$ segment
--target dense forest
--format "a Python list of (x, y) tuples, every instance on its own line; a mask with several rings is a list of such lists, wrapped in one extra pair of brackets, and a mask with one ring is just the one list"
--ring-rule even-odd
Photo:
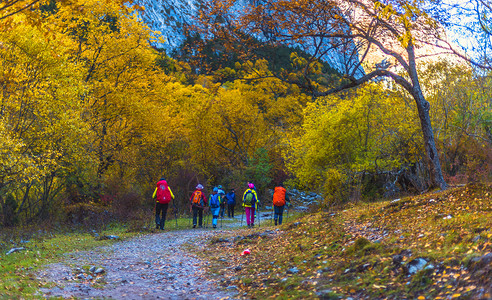
[[(186, 213), (188, 200), (198, 182), (208, 190), (217, 185), (244, 191), (247, 181), (255, 182), (261, 200), (267, 198), (267, 190), (282, 182), (290, 189), (312, 191), (322, 195), (321, 208), (362, 200), (366, 201), (418, 193), (455, 184), (491, 180), (492, 113), (490, 107), (492, 81), (487, 66), (487, 56), (475, 62), (461, 54), (427, 55), (428, 59), (416, 60), (415, 53), (439, 33), (439, 19), (418, 6), (422, 1), (375, 1), (374, 7), (351, 1), (372, 18), (361, 25), (347, 19), (333, 17), (333, 1), (298, 1), (298, 7), (292, 8), (289, 1), (264, 4), (240, 17), (226, 12), (234, 6), (225, 0), (201, 16), (202, 27), (190, 28), (188, 40), (172, 54), (154, 46), (160, 36), (139, 20), (138, 14), (143, 8), (124, 1), (75, 0), (71, 1), (32, 1), (9, 0), (0, 2), (0, 227), (42, 223), (96, 223), (116, 218), (126, 221), (138, 220), (152, 209), (152, 193), (159, 178), (165, 177), (176, 196), (177, 213)], [(349, 58), (345, 72), (322, 59), (330, 46)], [(373, 47), (394, 60), (369, 59)], [(332, 34), (320, 35), (314, 31), (320, 24), (331, 25)], [(486, 23), (482, 27), (485, 41), (491, 37)], [(225, 22), (216, 16), (230, 17), (232, 22)], [(345, 22), (337, 25), (329, 17)]]

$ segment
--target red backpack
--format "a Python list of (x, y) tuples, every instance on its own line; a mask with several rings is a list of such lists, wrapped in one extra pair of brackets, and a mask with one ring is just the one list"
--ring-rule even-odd
[(273, 198), (273, 204), (276, 206), (282, 206), (286, 204), (285, 197), (286, 193), (286, 189), (282, 187), (275, 187)]
[(157, 182), (157, 188), (156, 199), (159, 203), (163, 204), (167, 204), (170, 203), (171, 199), (171, 193), (165, 180), (164, 180)]

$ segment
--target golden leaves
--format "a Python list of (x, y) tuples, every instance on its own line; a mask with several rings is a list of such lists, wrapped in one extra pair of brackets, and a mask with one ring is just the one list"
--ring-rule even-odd
[[(302, 128), (290, 139), (288, 167), (291, 172), (297, 176), (304, 186), (322, 186), (326, 195), (335, 195), (338, 188), (345, 182), (351, 178), (353, 172), (366, 172), (372, 170), (377, 166), (387, 168), (396, 168), (406, 161), (416, 159), (420, 152), (420, 147), (406, 149), (406, 156), (400, 156), (391, 150), (392, 145), (399, 139), (411, 139), (419, 127), (409, 125), (408, 121), (411, 117), (412, 112), (402, 101), (398, 103), (393, 96), (387, 96), (379, 85), (368, 85), (358, 90), (357, 95), (353, 95), (352, 100), (342, 99), (332, 96), (318, 98), (316, 102), (308, 104), (304, 111), (305, 116)], [(390, 135), (386, 132), (397, 132), (402, 134)]]

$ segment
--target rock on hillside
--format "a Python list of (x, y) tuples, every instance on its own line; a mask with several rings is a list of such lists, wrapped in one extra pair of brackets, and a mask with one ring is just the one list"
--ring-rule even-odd
[[(134, 3), (145, 8), (141, 15), (142, 19), (152, 30), (161, 32), (161, 36), (164, 38), (164, 42), (154, 46), (164, 49), (169, 54), (175, 49), (180, 46), (185, 39), (184, 28), (188, 25), (192, 25), (196, 24), (196, 20), (200, 7), (207, 4), (202, 0), (135, 0)], [(347, 56), (336, 51), (331, 51), (327, 49), (327, 53), (323, 58), (334, 68), (340, 70), (344, 70), (346, 66), (352, 64), (347, 60)], [(241, 9), (249, 0), (236, 1), (236, 6), (235, 10), (240, 14)], [(363, 70), (359, 70), (358, 75), (363, 75)], [(306, 51), (310, 52), (309, 45)]]
[[(310, 207), (314, 206), (315, 207), (319, 205), (322, 200), (322, 196), (316, 193), (312, 192), (308, 192), (300, 191), (296, 189), (292, 189), (287, 191), (288, 196), (290, 201), (293, 206), (293, 209), (300, 211), (308, 211)], [(270, 199), (272, 199), (274, 191), (273, 189), (269, 189), (268, 192), (270, 196)], [(271, 203), (267, 202), (266, 205), (271, 207)]]
[(201, 0), (136, 0), (135, 3), (146, 8), (141, 14), (143, 21), (152, 29), (161, 32), (162, 36), (165, 40), (163, 44), (155, 45), (166, 50), (168, 54), (174, 49), (178, 47), (185, 39), (184, 32), (184, 26), (194, 24), (194, 19), (198, 13), (198, 9), (201, 4)]

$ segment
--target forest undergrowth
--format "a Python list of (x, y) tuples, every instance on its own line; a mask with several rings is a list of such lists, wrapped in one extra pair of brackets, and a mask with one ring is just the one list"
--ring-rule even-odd
[[(306, 215), (275, 228), (271, 227), (237, 231), (212, 239), (207, 249), (200, 249), (199, 253), (212, 261), (210, 269), (226, 289), (232, 286), (238, 289), (240, 297), (262, 299), (268, 297), (278, 299), (308, 299), (312, 298), (331, 299), (492, 299), (492, 229), (492, 184), (472, 184), (437, 192), (430, 192), (422, 195), (372, 203), (358, 203), (339, 211), (320, 212)], [(241, 255), (245, 249), (250, 249), (251, 255)]]

